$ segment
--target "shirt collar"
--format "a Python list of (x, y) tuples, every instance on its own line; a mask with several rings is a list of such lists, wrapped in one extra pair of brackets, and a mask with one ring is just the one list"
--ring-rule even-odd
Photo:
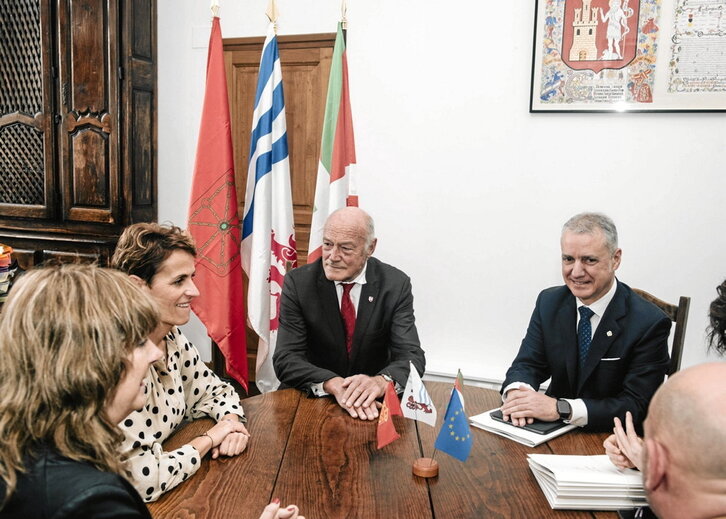
[(582, 306), (588, 306), (598, 317), (602, 318), (609, 304), (612, 300), (615, 294), (617, 287), (618, 282), (615, 278), (611, 287), (607, 293), (599, 299), (593, 303), (589, 305), (585, 305), (576, 297), (576, 306), (578, 310)]
[(347, 282), (337, 281), (335, 282), (336, 286), (340, 286), (346, 284), (356, 284), (356, 283), (361, 285), (366, 284), (366, 280), (367, 260), (361, 271), (357, 277), (351, 281)]

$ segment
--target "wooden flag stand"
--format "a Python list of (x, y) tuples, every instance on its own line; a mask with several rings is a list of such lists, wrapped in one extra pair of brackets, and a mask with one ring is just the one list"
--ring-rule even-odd
[(412, 471), (414, 475), (424, 478), (430, 478), (438, 476), (439, 472), (439, 465), (437, 461), (432, 458), (421, 457), (417, 459), (413, 464)]

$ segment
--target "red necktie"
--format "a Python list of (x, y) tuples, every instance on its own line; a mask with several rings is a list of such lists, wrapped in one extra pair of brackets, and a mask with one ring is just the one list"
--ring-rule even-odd
[(349, 356), (351, 351), (356, 319), (356, 312), (350, 297), (350, 292), (355, 283), (342, 284), (343, 292), (340, 309), (345, 328), (346, 348)]

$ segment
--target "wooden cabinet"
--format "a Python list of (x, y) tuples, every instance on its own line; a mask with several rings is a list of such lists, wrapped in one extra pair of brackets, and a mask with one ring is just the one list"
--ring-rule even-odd
[(78, 256), (104, 260), (111, 253), (122, 228), (131, 223), (156, 219), (156, 0), (0, 0), (0, 35), (3, 50), (0, 54), (0, 240), (23, 252), (21, 262), (28, 266), (52, 257), (62, 260)]

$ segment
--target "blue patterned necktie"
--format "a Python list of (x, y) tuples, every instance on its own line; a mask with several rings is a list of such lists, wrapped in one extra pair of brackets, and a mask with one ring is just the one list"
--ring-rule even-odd
[(579, 357), (580, 367), (583, 367), (590, 348), (592, 337), (592, 331), (590, 319), (594, 312), (589, 308), (585, 306), (579, 307), (580, 319), (577, 331), (578, 335), (579, 353)]

